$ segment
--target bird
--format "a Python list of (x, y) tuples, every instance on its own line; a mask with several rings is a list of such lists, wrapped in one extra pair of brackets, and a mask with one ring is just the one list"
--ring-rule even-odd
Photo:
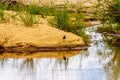
[(63, 56), (63, 59), (66, 60), (66, 58), (67, 57)]
[(64, 34), (63, 39), (66, 39), (66, 36)]
[(0, 54), (2, 54), (4, 50), (3, 46), (1, 44), (0, 46)]

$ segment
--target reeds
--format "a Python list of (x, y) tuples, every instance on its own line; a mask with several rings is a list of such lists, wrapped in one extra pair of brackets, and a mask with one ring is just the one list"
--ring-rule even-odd
[(67, 7), (65, 7), (64, 10), (58, 11), (55, 15), (55, 19), (57, 28), (58, 28), (65, 31), (70, 31), (69, 18), (68, 12), (67, 11)]
[(40, 10), (39, 12), (40, 8), (34, 4), (30, 4), (27, 8), (27, 12), (30, 14), (39, 14), (40, 12)]

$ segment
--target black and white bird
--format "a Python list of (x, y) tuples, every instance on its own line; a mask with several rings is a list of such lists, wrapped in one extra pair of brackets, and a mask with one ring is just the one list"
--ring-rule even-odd
[(63, 39), (66, 39), (66, 36), (64, 34)]

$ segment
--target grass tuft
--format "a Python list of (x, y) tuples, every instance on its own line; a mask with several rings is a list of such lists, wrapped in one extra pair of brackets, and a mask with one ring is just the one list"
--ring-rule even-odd
[(37, 20), (35, 15), (27, 14), (29, 13), (26, 13), (22, 14), (19, 16), (21, 20), (24, 24), (25, 26), (30, 27), (39, 22), (37, 21), (39, 20)]
[(0, 10), (0, 20), (5, 20), (5, 15), (3, 10)]
[(69, 16), (67, 11), (67, 7), (65, 7), (64, 10), (59, 11), (56, 13), (55, 14), (55, 19), (57, 28), (58, 28), (65, 31), (70, 31), (69, 20)]
[(39, 14), (40, 10), (39, 12), (40, 8), (34, 4), (30, 4), (27, 8), (27, 12), (30, 14)]

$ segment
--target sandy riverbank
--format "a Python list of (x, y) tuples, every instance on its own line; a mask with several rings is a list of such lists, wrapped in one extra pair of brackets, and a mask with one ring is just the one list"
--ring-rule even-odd
[[(57, 29), (53, 27), (51, 27), (45, 24), (39, 24), (32, 27), (26, 27), (23, 25), (17, 25), (6, 23), (1, 23), (0, 26), (0, 44), (4, 46), (5, 47), (18, 47), (20, 46), (25, 47), (29, 46), (42, 47), (57, 46), (65, 46), (80, 45), (84, 45), (84, 42), (81, 37), (71, 33), (62, 31), (62, 30)], [(64, 36), (66, 36), (66, 39), (63, 39)]]

